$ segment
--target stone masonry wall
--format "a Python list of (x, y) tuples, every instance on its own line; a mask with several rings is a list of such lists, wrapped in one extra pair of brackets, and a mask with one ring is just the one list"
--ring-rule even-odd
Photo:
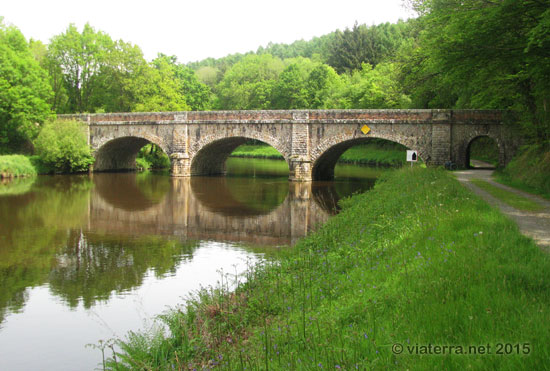
[[(60, 115), (60, 119), (77, 119), (89, 124), (90, 143), (98, 160), (95, 170), (108, 170), (132, 162), (137, 150), (144, 140), (158, 145), (171, 157), (173, 176), (223, 173), (225, 160), (234, 148), (248, 139), (255, 139), (265, 142), (278, 150), (289, 164), (290, 180), (311, 180), (314, 174), (328, 176), (337, 156), (349, 146), (371, 138), (381, 138), (396, 142), (419, 151), (419, 156), (429, 165), (441, 165), (450, 160), (465, 167), (469, 143), (478, 136), (485, 135), (497, 140), (501, 154), (501, 164), (507, 163), (517, 148), (519, 140), (510, 127), (502, 123), (502, 111), (474, 110), (284, 110), (280, 111), (244, 111), (121, 113), (81, 115)], [(370, 129), (369, 134), (362, 134), (361, 129), (366, 124)]]

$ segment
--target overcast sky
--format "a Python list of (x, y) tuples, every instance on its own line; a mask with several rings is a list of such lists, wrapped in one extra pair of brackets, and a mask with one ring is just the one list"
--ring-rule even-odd
[(254, 51), (260, 46), (266, 46), (268, 42), (289, 43), (300, 39), (309, 40), (315, 36), (321, 36), (337, 29), (351, 28), (355, 21), (370, 25), (410, 18), (412, 14), (402, 6), (403, 0), (271, 0), (106, 0), (3, 0), (0, 9), (0, 16), (4, 16), (4, 22), (11, 23), (20, 29), (27, 39), (33, 38), (47, 43), (51, 37), (64, 32), (70, 23), (75, 23), (81, 32), (83, 24), (88, 22), (97, 30), (104, 31), (114, 39), (120, 39), (140, 46), (149, 61), (159, 53), (177, 56), (179, 61), (185, 63), (210, 57), (219, 58), (231, 53)]

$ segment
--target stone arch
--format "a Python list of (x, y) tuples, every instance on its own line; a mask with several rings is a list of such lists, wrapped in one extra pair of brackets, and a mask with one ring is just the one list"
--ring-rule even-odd
[(470, 166), (470, 153), (471, 145), (475, 140), (479, 138), (486, 137), (494, 140), (496, 144), (498, 149), (499, 159), (499, 166), (504, 166), (505, 164), (506, 155), (505, 151), (504, 144), (499, 137), (487, 132), (481, 132), (476, 130), (468, 135), (463, 142), (459, 152), (460, 159), (457, 159), (458, 164), (460, 167), (469, 168)]
[(117, 137), (111, 136), (102, 138), (93, 144), (95, 161), (94, 166), (94, 171), (125, 170), (130, 170), (135, 169), (135, 160), (140, 149), (147, 144), (152, 143), (158, 146), (168, 155), (170, 154), (169, 150), (164, 141), (159, 137), (155, 135), (141, 132), (138, 136), (133, 134)]
[(222, 134), (210, 135), (205, 136), (191, 146), (189, 153), (191, 168), (191, 175), (217, 175), (225, 173), (225, 162), (234, 149), (252, 139), (261, 141), (275, 148), (283, 157), (288, 165), (289, 151), (277, 138), (269, 136), (252, 134), (229, 136)]
[(397, 143), (409, 148), (413, 148), (418, 150), (419, 157), (424, 161), (429, 160), (429, 152), (424, 148), (417, 148), (416, 142), (407, 140), (401, 140), (397, 138), (387, 137), (376, 137), (372, 136), (364, 137), (358, 137), (346, 135), (340, 135), (331, 137), (321, 143), (311, 152), (312, 172), (312, 180), (329, 180), (334, 178), (334, 169), (337, 162), (341, 155), (348, 149), (358, 144), (365, 143), (372, 139), (381, 139)]

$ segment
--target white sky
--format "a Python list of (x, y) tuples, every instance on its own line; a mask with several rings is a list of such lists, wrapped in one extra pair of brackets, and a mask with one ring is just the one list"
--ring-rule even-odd
[(4, 16), (4, 22), (13, 24), (20, 29), (27, 39), (33, 38), (47, 43), (51, 37), (64, 32), (69, 24), (74, 22), (80, 31), (87, 22), (97, 30), (104, 31), (114, 39), (120, 39), (138, 45), (143, 51), (146, 59), (151, 60), (159, 53), (177, 56), (179, 62), (185, 63), (211, 57), (218, 58), (230, 54), (254, 51), (260, 46), (266, 46), (268, 42), (289, 43), (301, 39), (307, 40), (340, 29), (351, 28), (355, 21), (370, 25), (410, 18), (412, 14), (402, 6), (402, 0), (269, 0), (86, 0), (3, 0), (0, 9), (0, 16)]

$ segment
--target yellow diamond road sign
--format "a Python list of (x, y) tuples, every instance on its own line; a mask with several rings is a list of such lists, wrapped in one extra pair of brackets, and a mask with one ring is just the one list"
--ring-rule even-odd
[(369, 133), (371, 129), (366, 125), (364, 125), (361, 129), (361, 130), (365, 135)]

